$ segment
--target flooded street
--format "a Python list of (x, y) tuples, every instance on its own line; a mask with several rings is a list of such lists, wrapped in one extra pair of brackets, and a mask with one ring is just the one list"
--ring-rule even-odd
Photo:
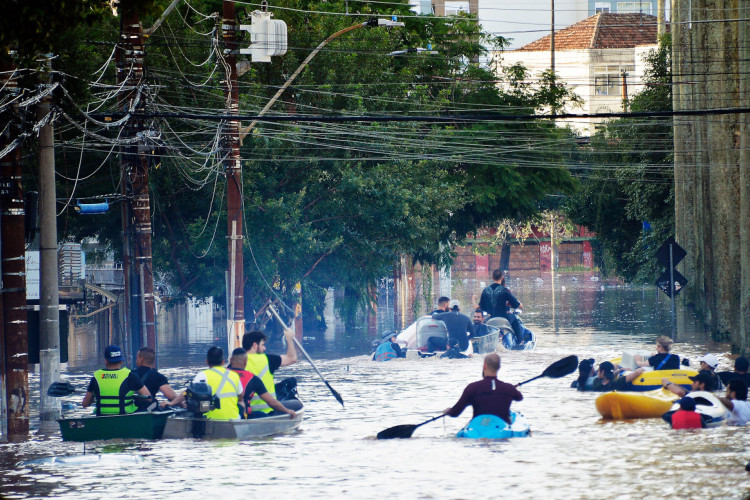
[[(532, 428), (532, 437), (497, 441), (458, 440), (452, 436), (471, 418), (470, 408), (457, 418), (445, 418), (418, 428), (410, 440), (376, 441), (376, 432), (397, 424), (416, 424), (436, 415), (455, 402), (466, 384), (481, 378), (482, 356), (466, 360), (430, 359), (373, 363), (363, 341), (361, 354), (333, 359), (319, 360), (318, 367), (347, 403), (343, 410), (305, 361), (279, 371), (277, 379), (297, 375), (300, 395), (306, 403), (306, 418), (297, 434), (244, 442), (203, 442), (194, 440), (106, 442), (86, 445), (86, 453), (114, 453), (111, 460), (94, 465), (22, 464), (30, 460), (84, 453), (83, 444), (61, 442), (58, 431), (47, 435), (37, 430), (29, 442), (0, 445), (0, 495), (4, 498), (36, 498), (199, 497), (332, 498), (648, 498), (749, 498), (750, 474), (743, 469), (750, 458), (750, 427), (724, 427), (699, 431), (672, 431), (661, 419), (602, 421), (594, 406), (595, 393), (581, 393), (569, 388), (576, 374), (559, 379), (541, 378), (520, 387), (525, 399), (512, 407), (525, 415)], [(500, 380), (515, 383), (537, 376), (551, 363), (570, 354), (602, 361), (620, 355), (623, 349), (652, 350), (656, 336), (671, 335), (668, 301), (651, 287), (612, 286), (580, 275), (557, 277), (554, 284), (527, 275), (509, 283), (525, 307), (524, 323), (538, 334), (538, 348), (532, 352), (501, 352)], [(692, 318), (680, 310), (674, 352), (694, 360), (709, 351), (718, 354), (721, 370), (731, 370), (727, 344), (714, 344)], [(200, 367), (200, 359), (192, 359), (190, 368), (164, 368), (174, 387), (181, 387)], [(83, 392), (88, 376), (75, 373), (72, 382)], [(320, 349), (334, 350), (332, 344), (312, 345), (308, 352), (315, 358)], [(67, 403), (79, 403), (82, 393), (63, 399)]]

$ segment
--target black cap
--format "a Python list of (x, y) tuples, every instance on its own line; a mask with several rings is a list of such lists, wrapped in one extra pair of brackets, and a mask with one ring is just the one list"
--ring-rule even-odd
[(696, 404), (694, 399), (690, 397), (686, 396), (678, 400), (677, 402), (682, 410), (689, 411), (695, 411), (696, 407)]
[(599, 368), (599, 369), (604, 371), (605, 373), (609, 372), (613, 372), (614, 368), (614, 366), (611, 362), (607, 361), (600, 363)]
[(696, 376), (692, 376), (688, 378), (692, 381), (700, 382), (706, 384), (710, 384), (713, 380), (711, 376), (707, 373), (703, 371), (700, 371)]

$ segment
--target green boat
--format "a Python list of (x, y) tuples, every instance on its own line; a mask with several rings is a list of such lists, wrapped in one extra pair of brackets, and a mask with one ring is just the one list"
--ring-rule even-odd
[(155, 412), (153, 413), (135, 413), (123, 415), (90, 416), (75, 418), (58, 419), (63, 441), (82, 442), (115, 439), (146, 439), (153, 440), (162, 438), (167, 419), (173, 412)]

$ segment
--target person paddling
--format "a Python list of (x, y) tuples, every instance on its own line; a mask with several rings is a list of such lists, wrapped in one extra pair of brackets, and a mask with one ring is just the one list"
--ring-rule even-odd
[[(258, 331), (252, 331), (244, 334), (242, 341), (242, 346), (245, 350), (247, 355), (247, 363), (245, 369), (252, 373), (260, 379), (271, 396), (276, 397), (276, 387), (274, 379), (274, 374), (278, 368), (288, 366), (297, 362), (297, 354), (294, 344), (294, 331), (289, 328), (284, 328), (284, 335), (288, 349), (284, 355), (266, 354), (266, 335)], [(260, 411), (266, 413), (271, 413), (273, 409), (257, 395), (251, 400), (252, 412)]]
[(524, 398), (515, 386), (501, 381), (496, 377), (502, 361), (497, 353), (490, 353), (485, 356), (482, 371), (482, 380), (470, 384), (466, 387), (457, 403), (452, 407), (445, 409), (443, 413), (452, 417), (458, 417), (468, 405), (472, 405), (474, 417), (481, 415), (496, 415), (511, 424), (510, 408), (512, 401), (520, 401)]
[[(244, 413), (241, 408), (241, 418), (255, 418), (267, 416), (273, 414), (288, 414), (292, 419), (297, 415), (294, 411), (287, 408), (269, 393), (260, 379), (245, 369), (247, 362), (247, 356), (246, 351), (242, 348), (235, 348), (232, 354), (228, 368), (239, 375), (243, 390)], [(256, 396), (263, 400), (267, 404), (275, 411), (271, 413), (258, 412), (252, 413), (252, 409), (251, 400)]]

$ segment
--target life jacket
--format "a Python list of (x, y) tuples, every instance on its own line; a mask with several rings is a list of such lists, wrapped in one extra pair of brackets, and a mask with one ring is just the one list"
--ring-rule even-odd
[(118, 370), (109, 370), (103, 369), (97, 370), (94, 374), (94, 379), (97, 384), (99, 390), (95, 392), (96, 400), (96, 415), (126, 414), (135, 412), (137, 408), (133, 399), (134, 391), (126, 391), (125, 382), (131, 370), (123, 367)]
[(673, 429), (699, 429), (703, 427), (701, 415), (694, 411), (679, 410), (672, 414), (671, 420)]
[(380, 361), (378, 362), (386, 361), (397, 358), (397, 353), (393, 348), (390, 341), (386, 341), (380, 345), (377, 349), (374, 354), (374, 361)]
[(238, 405), (239, 399), (238, 394), (242, 392), (241, 384), (239, 376), (232, 371), (220, 366), (216, 366), (203, 371), (206, 377), (208, 385), (212, 388), (213, 395), (219, 399), (220, 403), (220, 408), (212, 410), (206, 414), (207, 419), (225, 420), (236, 419), (240, 418)]
[[(264, 354), (252, 354), (248, 353), (246, 370), (250, 372), (261, 379), (266, 389), (272, 397), (276, 398), (276, 393), (274, 379), (273, 375), (270, 371), (268, 356)], [(265, 413), (270, 413), (273, 409), (255, 393), (250, 401), (251, 407), (249, 410), (256, 411), (261, 411)]]
[[(252, 373), (246, 370), (232, 368), (228, 368), (239, 376), (243, 393), (254, 376)], [(252, 409), (248, 404), (245, 409), (245, 414), (244, 418), (251, 413)], [(255, 395), (254, 391), (252, 394)]]

